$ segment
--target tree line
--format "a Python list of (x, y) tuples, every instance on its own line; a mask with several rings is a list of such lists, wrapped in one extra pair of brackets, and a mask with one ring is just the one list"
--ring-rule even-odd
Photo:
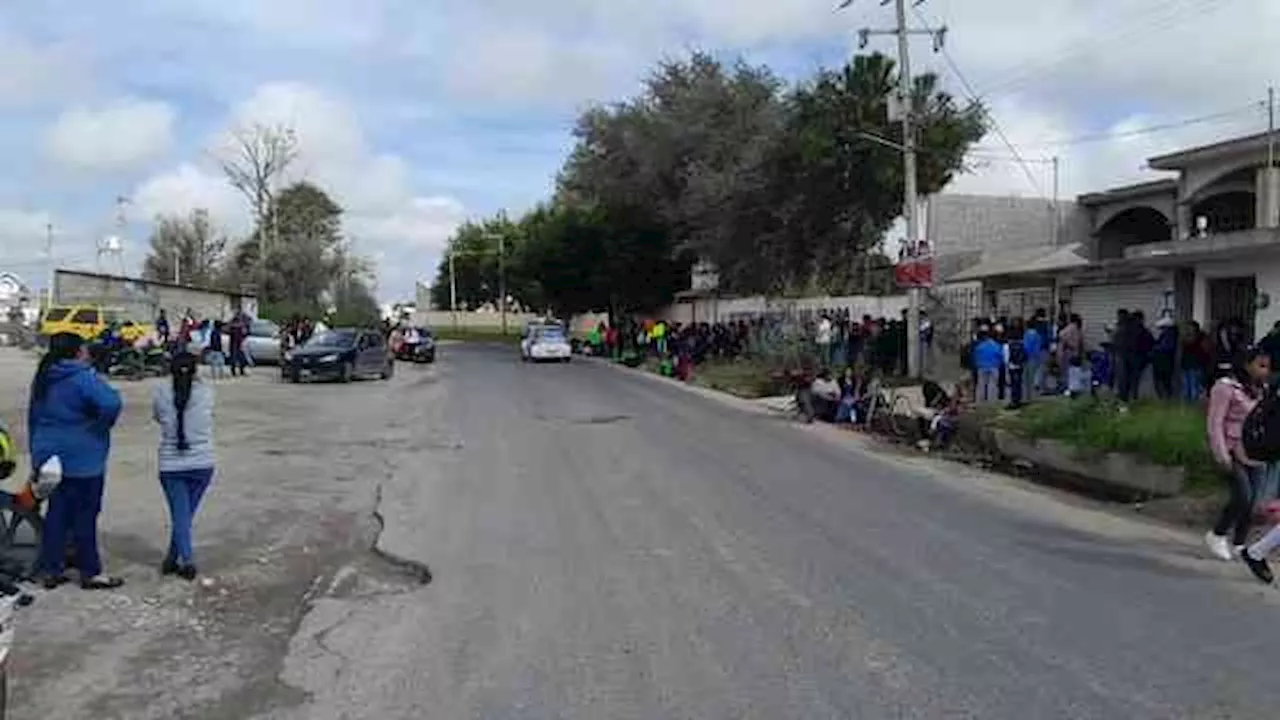
[(235, 133), (233, 150), (222, 160), (222, 169), (229, 183), (247, 198), (254, 225), (249, 236), (233, 240), (211, 222), (207, 211), (197, 209), (188, 215), (158, 216), (151, 232), (149, 253), (144, 262), (143, 275), (148, 279), (242, 292), (252, 290), (258, 297), (260, 315), (280, 320), (296, 315), (317, 318), (327, 316), (337, 324), (369, 324), (378, 320), (380, 312), (372, 290), (374, 279), (369, 262), (350, 253), (342, 228), (343, 208), (320, 187), (304, 180), (277, 187), (297, 155), (296, 137), (288, 127), (254, 126)]
[[(458, 304), (463, 309), (498, 303), (502, 269), (511, 301), (563, 315), (589, 311), (634, 312), (660, 308), (688, 284), (691, 266), (701, 260), (717, 268), (721, 290), (741, 294), (889, 292), (893, 280), (881, 271), (890, 263), (878, 250), (885, 233), (902, 212), (901, 124), (890, 113), (899, 96), (896, 63), (882, 53), (857, 55), (839, 69), (824, 69), (800, 82), (788, 84), (767, 66), (725, 61), (697, 51), (688, 57), (660, 62), (632, 98), (585, 111), (576, 122), (573, 146), (559, 171), (554, 196), (516, 219), (500, 215), (461, 226), (438, 267), (431, 295), (435, 307), (451, 307), (450, 254)], [(986, 133), (985, 110), (978, 102), (962, 103), (942, 89), (937, 75), (925, 74), (912, 79), (911, 93), (917, 121), (918, 185), (922, 195), (937, 192), (962, 170), (965, 153)]]

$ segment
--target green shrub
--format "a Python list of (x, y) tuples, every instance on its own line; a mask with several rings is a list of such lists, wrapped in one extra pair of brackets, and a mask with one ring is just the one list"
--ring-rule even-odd
[(1121, 452), (1135, 455), (1155, 464), (1185, 468), (1191, 490), (1215, 488), (1220, 485), (1219, 473), (1207, 445), (1204, 411), (1201, 406), (1157, 401), (1143, 401), (1131, 404), (1128, 412), (1121, 412), (1117, 403), (1111, 400), (1082, 398), (1076, 399), (1059, 398), (1032, 403), (1016, 414), (1003, 416), (999, 421), (1002, 426), (1025, 437), (1058, 439), (1087, 452)]

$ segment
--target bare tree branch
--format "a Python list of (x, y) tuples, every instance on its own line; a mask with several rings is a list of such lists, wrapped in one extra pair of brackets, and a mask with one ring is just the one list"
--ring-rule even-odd
[(291, 127), (284, 125), (255, 124), (239, 128), (232, 132), (232, 147), (227, 154), (219, 158), (221, 168), (229, 183), (249, 200), (255, 219), (259, 227), (264, 226), (273, 198), (274, 186), (298, 156), (297, 135)]

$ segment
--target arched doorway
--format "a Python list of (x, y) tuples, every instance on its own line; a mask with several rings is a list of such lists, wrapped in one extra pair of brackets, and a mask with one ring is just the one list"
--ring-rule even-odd
[(1149, 206), (1138, 206), (1122, 211), (1107, 221), (1096, 233), (1098, 255), (1099, 260), (1123, 258), (1125, 249), (1131, 246), (1169, 241), (1171, 237), (1170, 221), (1163, 213)]

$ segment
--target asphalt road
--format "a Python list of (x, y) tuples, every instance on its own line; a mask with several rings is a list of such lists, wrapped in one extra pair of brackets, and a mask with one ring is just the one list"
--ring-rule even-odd
[(280, 680), (307, 693), (306, 702), (262, 715), (273, 718), (761, 718), (1255, 718), (1280, 708), (1280, 674), (1271, 660), (1280, 644), (1274, 592), (1254, 585), (1241, 567), (1202, 559), (1191, 535), (1111, 514), (1007, 480), (935, 461), (870, 452), (846, 433), (794, 425), (601, 364), (524, 366), (508, 348), (455, 347), (443, 352), (435, 383), (400, 395), (407, 408), (388, 441), (407, 440), (381, 489), (382, 552), (431, 566), (434, 582), (411, 590), (317, 601), (294, 637)]

